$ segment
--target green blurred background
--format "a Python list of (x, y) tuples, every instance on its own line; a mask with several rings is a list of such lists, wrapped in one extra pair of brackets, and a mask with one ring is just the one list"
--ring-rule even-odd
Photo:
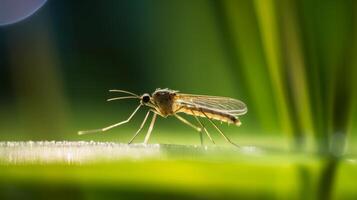
[[(114, 96), (108, 93), (108, 89), (125, 89), (139, 94), (152, 92), (157, 88), (169, 88), (188, 93), (227, 96), (242, 100), (248, 105), (249, 113), (241, 118), (242, 124), (240, 128), (223, 124), (222, 128), (232, 140), (241, 145), (250, 145), (288, 152), (303, 152), (306, 157), (315, 156), (308, 164), (291, 163), (288, 156), (283, 156), (274, 167), (249, 163), (222, 163), (228, 170), (241, 169), (253, 174), (257, 171), (267, 175), (266, 183), (278, 177), (268, 174), (282, 171), (280, 185), (261, 186), (265, 192), (260, 196), (253, 195), (256, 184), (249, 184), (251, 192), (244, 193), (243, 197), (285, 198), (275, 194), (284, 189), (285, 176), (294, 185), (309, 183), (301, 193), (307, 193), (308, 198), (356, 198), (354, 179), (357, 175), (356, 160), (343, 165), (345, 156), (355, 156), (357, 152), (356, 102), (357, 82), (357, 2), (352, 0), (201, 0), (193, 1), (171, 0), (85, 1), (53, 1), (48, 2), (34, 14), (21, 22), (0, 27), (0, 137), (1, 141), (16, 140), (86, 140), (127, 142), (140, 124), (145, 112), (138, 114), (131, 123), (102, 134), (77, 136), (77, 130), (100, 128), (127, 118), (138, 103), (135, 99), (108, 103), (104, 100)], [(199, 144), (199, 136), (194, 131), (172, 118), (164, 119), (158, 118), (150, 143)], [(219, 145), (227, 145), (212, 128), (211, 132)], [(284, 161), (293, 166), (295, 170), (281, 171), (280, 167), (284, 167)], [(178, 169), (187, 163), (168, 163)], [(192, 197), (202, 198), (188, 193), (176, 198)], [(107, 195), (112, 197), (115, 193), (114, 185)], [(221, 184), (231, 185), (230, 175), (226, 174), (228, 181)], [(205, 167), (202, 163), (194, 163), (191, 167)], [(142, 142), (144, 133), (137, 141)], [(94, 194), (83, 197), (98, 197)], [(247, 182), (241, 179), (242, 186)], [(154, 194), (161, 194), (158, 189)], [(124, 166), (132, 164), (123, 162)], [(293, 196), (298, 199), (304, 196)]]

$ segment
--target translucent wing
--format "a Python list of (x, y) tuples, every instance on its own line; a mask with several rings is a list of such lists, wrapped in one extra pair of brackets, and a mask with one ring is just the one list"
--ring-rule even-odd
[(227, 97), (209, 96), (203, 95), (199, 95), (185, 94), (177, 93), (176, 97), (175, 102), (178, 106), (184, 106), (201, 108), (205, 108), (218, 111), (233, 115), (237, 115), (237, 116), (246, 114), (247, 112), (247, 107), (242, 101)]

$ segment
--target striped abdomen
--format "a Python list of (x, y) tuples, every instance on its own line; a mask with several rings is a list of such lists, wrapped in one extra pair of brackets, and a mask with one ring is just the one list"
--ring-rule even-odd
[(179, 112), (184, 112), (185, 114), (198, 116), (201, 117), (206, 117), (206, 116), (211, 119), (219, 120), (220, 121), (234, 124), (238, 126), (242, 125), (241, 124), (240, 120), (235, 116), (228, 113), (222, 112), (215, 110), (207, 108), (201, 108), (185, 106), (181, 106), (180, 110), (179, 108), (178, 111)]

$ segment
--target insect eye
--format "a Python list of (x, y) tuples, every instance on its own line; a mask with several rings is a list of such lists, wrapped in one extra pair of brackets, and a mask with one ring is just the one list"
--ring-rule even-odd
[(145, 95), (142, 97), (142, 101), (145, 103), (148, 103), (150, 100), (150, 96), (149, 95)]

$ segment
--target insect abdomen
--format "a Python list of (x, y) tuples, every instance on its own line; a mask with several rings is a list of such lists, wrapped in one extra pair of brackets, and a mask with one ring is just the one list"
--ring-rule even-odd
[(218, 120), (224, 122), (235, 124), (235, 125), (240, 126), (241, 124), (240, 120), (235, 116), (227, 113), (221, 112), (215, 110), (204, 108), (186, 107), (187, 106), (180, 108), (179, 112), (183, 112), (190, 115), (195, 115), (201, 117), (206, 117), (206, 116), (211, 119)]

